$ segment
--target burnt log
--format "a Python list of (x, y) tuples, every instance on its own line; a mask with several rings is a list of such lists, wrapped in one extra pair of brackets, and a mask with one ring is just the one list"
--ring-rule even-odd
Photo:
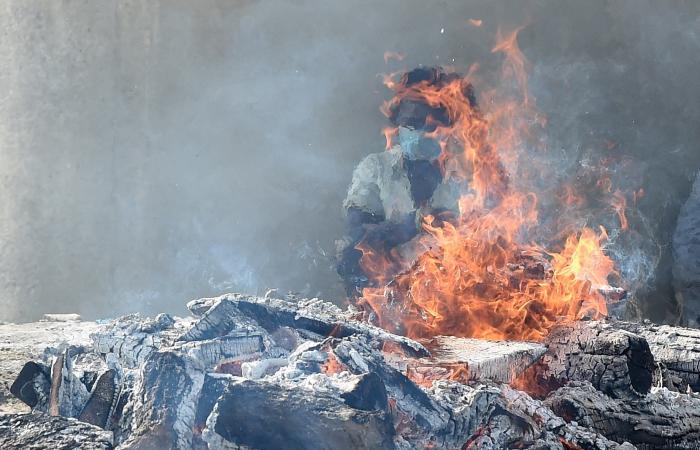
[[(30, 408), (9, 391), (9, 387), (13, 384), (24, 365), (29, 361), (45, 364), (50, 372), (50, 357), (63, 350), (68, 345), (90, 345), (89, 335), (101, 327), (98, 323), (86, 321), (74, 322), (42, 322), (14, 324), (6, 323), (0, 324), (0, 353), (3, 357), (0, 361), (0, 412), (9, 413), (29, 412)], [(41, 412), (46, 412), (46, 407), (40, 407)]]
[(607, 396), (587, 383), (572, 383), (551, 394), (545, 402), (554, 412), (569, 422), (575, 421), (579, 425), (592, 429), (614, 441), (628, 441), (641, 450), (679, 450), (700, 448), (700, 396), (672, 392), (663, 388), (655, 390), (643, 397), (632, 399), (617, 399)]
[(562, 385), (570, 381), (588, 381), (597, 389), (613, 397), (637, 397), (647, 393), (651, 390), (655, 366), (653, 357), (647, 341), (643, 337), (616, 327), (614, 323), (603, 321), (582, 321), (554, 327), (546, 341), (549, 350), (543, 357), (537, 377), (543, 383), (550, 385)]
[[(393, 426), (386, 410), (387, 404), (377, 405), (367, 399), (358, 402), (357, 392), (345, 399), (334, 389), (306, 389), (299, 385), (274, 383), (239, 379), (231, 383), (219, 400), (209, 419), (203, 436), (211, 448), (249, 448), (259, 450), (353, 450), (361, 448), (384, 450), (393, 449)], [(363, 377), (355, 377), (345, 381), (355, 387)], [(365, 386), (369, 393), (374, 393), (376, 388)], [(378, 379), (364, 383), (382, 383)]]
[(662, 386), (674, 391), (685, 392), (689, 389), (695, 392), (700, 391), (700, 330), (696, 329), (646, 323), (640, 323), (618, 322), (616, 326), (644, 337), (648, 343), (657, 365), (655, 373), (655, 384)]
[(124, 449), (149, 449), (161, 442), (159, 448), (179, 449), (183, 450), (191, 448), (193, 443), (199, 399), (203, 387), (206, 372), (221, 362), (245, 358), (263, 351), (262, 336), (242, 333), (209, 340), (193, 342), (179, 342), (173, 346), (150, 354), (140, 370), (139, 381), (135, 387), (130, 402), (132, 433), (124, 444)]
[(42, 364), (31, 361), (25, 364), (10, 388), (10, 392), (16, 397), (33, 409), (45, 412), (48, 410), (48, 402), (50, 387), (49, 368)]
[(438, 336), (429, 340), (421, 341), (431, 352), (431, 356), (427, 358), (408, 358), (402, 355), (389, 355), (385, 356), (390, 363), (404, 372), (411, 372), (413, 378), (425, 377), (428, 382), (433, 378), (458, 379), (462, 381), (489, 380), (507, 383), (541, 358), (547, 349), (544, 345), (536, 343), (511, 341), (495, 341), (447, 336)]
[(400, 371), (389, 365), (380, 352), (373, 348), (371, 343), (366, 337), (358, 336), (354, 336), (342, 339), (335, 339), (331, 341), (333, 356), (349, 371), (354, 374), (376, 373), (384, 383), (388, 394), (395, 402), (395, 406), (402, 416), (411, 421), (415, 427), (416, 439), (420, 436), (432, 433), (440, 434), (444, 432), (449, 414), (445, 408), (437, 403), (422, 389)]
[(201, 317), (213, 306), (218, 302), (218, 298), (214, 297), (212, 298), (205, 298), (197, 299), (189, 301), (186, 305), (187, 308), (194, 317)]
[(538, 400), (532, 398), (526, 394), (501, 384), (487, 383), (469, 386), (453, 382), (439, 381), (429, 391), (434, 398), (442, 404), (452, 406), (451, 422), (455, 427), (454, 433), (461, 436), (465, 442), (460, 446), (440, 446), (436, 448), (460, 448), (464, 450), (489, 450), (514, 449), (551, 450), (555, 449), (568, 450), (574, 449), (597, 450), (635, 450), (629, 443), (619, 443), (612, 441), (589, 429), (584, 428), (576, 424), (568, 424)]
[(136, 313), (113, 320), (107, 326), (91, 335), (94, 351), (106, 355), (111, 353), (115, 355), (122, 367), (131, 369), (139, 367), (148, 357), (151, 353), (161, 348), (167, 347), (173, 343), (181, 330), (177, 329), (173, 318), (167, 314), (160, 314), (153, 318), (143, 318)]
[(50, 415), (77, 418), (84, 406), (89, 396), (89, 391), (79, 376), (83, 374), (74, 369), (75, 361), (84, 351), (83, 347), (69, 346), (65, 351), (60, 354), (54, 359), (51, 372), (51, 384), (48, 409)]
[(92, 424), (104, 429), (108, 426), (111, 414), (115, 406), (119, 396), (119, 389), (116, 370), (110, 369), (102, 373), (95, 383), (89, 398), (86, 403), (78, 418), (80, 421)]
[(196, 402), (203, 383), (204, 374), (193, 367), (187, 359), (172, 351), (159, 351), (151, 354), (141, 370), (140, 381), (133, 394), (131, 407), (133, 416), (131, 420), (132, 431), (129, 438), (120, 448), (135, 450), (149, 450), (153, 448), (172, 449), (186, 449), (191, 447), (192, 441)]
[(237, 378), (231, 375), (226, 374), (208, 373), (205, 376), (197, 404), (197, 408), (195, 414), (195, 423), (194, 421), (195, 430), (199, 435), (205, 427), (207, 419), (214, 408), (218, 400), (231, 382), (235, 381)]
[(16, 414), (0, 415), (0, 447), (4, 450), (72, 450), (76, 449), (87, 450), (109, 450), (113, 449), (111, 437), (111, 433), (89, 424), (83, 423), (74, 419), (33, 413), (31, 414)]
[(390, 342), (398, 345), (405, 351), (414, 356), (429, 356), (427, 349), (416, 341), (390, 333), (376, 326), (357, 320), (356, 315), (353, 311), (343, 310), (333, 304), (316, 299), (302, 300), (296, 303), (279, 299), (254, 297), (237, 294), (227, 294), (212, 302), (201, 301), (205, 304), (212, 304), (192, 328), (178, 339), (186, 341), (220, 336), (234, 330), (241, 324), (240, 317), (246, 317), (271, 333), (282, 327), (287, 327), (309, 331), (323, 338), (329, 336), (341, 338), (353, 335), (364, 335), (383, 343)]
[[(507, 386), (488, 382), (468, 385), (452, 381), (440, 380), (423, 389), (384, 360), (382, 353), (376, 350), (363, 338), (357, 336), (331, 342), (333, 355), (345, 368), (354, 373), (374, 373), (386, 384), (388, 398), (393, 405), (394, 426), (397, 431), (396, 446), (401, 449), (428, 448), (452, 448), (494, 450), (505, 448), (526, 448), (559, 449), (582, 448), (594, 450), (632, 449), (632, 446), (622, 446), (588, 430), (567, 424), (537, 400)], [(570, 443), (570, 447), (564, 446), (563, 442)]]
[(59, 354), (52, 363), (51, 368), (51, 384), (49, 396), (48, 411), (50, 415), (55, 416), (60, 415), (59, 409), (60, 401), (60, 387), (62, 383), (62, 374), (64, 366), (65, 356), (64, 354)]
[(239, 333), (235, 333), (230, 335), (224, 336), (218, 338), (194, 342), (179, 342), (171, 348), (188, 355), (190, 359), (203, 369), (208, 369), (213, 368), (220, 363), (242, 358), (249, 358), (254, 355), (259, 355), (265, 348), (262, 335), (257, 334)]
[[(198, 300), (209, 307), (205, 310), (198, 310), (201, 314), (199, 320), (194, 323), (187, 331), (178, 338), (178, 341), (197, 341), (216, 338), (227, 334), (233, 331), (240, 331), (245, 328), (255, 328), (255, 324), (251, 324), (249, 319), (240, 313), (235, 303), (227, 300), (214, 298), (215, 299), (204, 299)], [(192, 304), (191, 301), (188, 306)]]

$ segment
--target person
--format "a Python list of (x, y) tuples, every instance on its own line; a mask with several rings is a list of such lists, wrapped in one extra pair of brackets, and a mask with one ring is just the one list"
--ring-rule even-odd
[(672, 241), (672, 247), (673, 263), (672, 267), (673, 279), (673, 285), (677, 304), (680, 309), (680, 324), (692, 328), (700, 328), (700, 173), (695, 180), (688, 198), (680, 211)]
[[(346, 219), (346, 236), (339, 242), (337, 271), (343, 281), (346, 291), (351, 298), (360, 296), (363, 288), (372, 282), (360, 263), (364, 252), (385, 255), (398, 255), (395, 261), (412, 261), (418, 250), (412, 246), (421, 232), (421, 224), (425, 216), (430, 215), (441, 220), (451, 220), (458, 215), (458, 200), (465, 187), (446, 172), (440, 161), (444, 146), (434, 135), (437, 127), (449, 127), (451, 122), (447, 109), (443, 106), (430, 105), (418, 96), (407, 96), (391, 106), (387, 114), (390, 121), (397, 130), (398, 143), (385, 151), (368, 155), (357, 165), (343, 205)], [(448, 74), (440, 67), (420, 67), (403, 74), (399, 83), (402, 88), (410, 88), (419, 84), (438, 88), (459, 78), (458, 74)], [(473, 106), (477, 104), (470, 84), (464, 87), (464, 96)], [(397, 266), (394, 271), (403, 269)]]

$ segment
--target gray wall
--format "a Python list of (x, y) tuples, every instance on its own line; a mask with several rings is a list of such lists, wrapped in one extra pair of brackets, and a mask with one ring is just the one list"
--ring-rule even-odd
[[(601, 153), (605, 140), (616, 142), (613, 176), (621, 188), (644, 187), (648, 195), (638, 205), (650, 222), (647, 243), (664, 250), (679, 207), (700, 160), (700, 63), (699, 2), (544, 0), (540, 1), (324, 0), (196, 1), (0, 0), (0, 320), (28, 320), (47, 312), (78, 312), (88, 316), (109, 316), (129, 311), (181, 311), (184, 300), (231, 290), (260, 291), (273, 286), (343, 300), (333, 268), (334, 241), (342, 232), (340, 205), (354, 166), (363, 155), (382, 149), (380, 103), (387, 95), (377, 74), (417, 64), (450, 63), (462, 68), (478, 60), (486, 77), (494, 72), (499, 59), (490, 53), (496, 25), (530, 24), (521, 34), (521, 45), (533, 63), (531, 85), (541, 109), (550, 119), (550, 152), (563, 161), (577, 161), (584, 155)], [(668, 286), (664, 268), (645, 294), (650, 314), (660, 318), (668, 309)], [(407, 60), (386, 66), (382, 57), (386, 50), (406, 52)], [(469, 17), (485, 21), (481, 28), (467, 26)]]

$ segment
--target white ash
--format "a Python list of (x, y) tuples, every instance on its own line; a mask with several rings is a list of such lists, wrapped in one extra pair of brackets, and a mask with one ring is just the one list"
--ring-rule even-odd
[[(443, 351), (429, 357), (425, 346), (360, 321), (356, 310), (345, 310), (317, 299), (297, 301), (232, 294), (190, 302), (188, 306), (196, 317), (178, 318), (162, 315), (152, 318), (131, 315), (91, 327), (92, 340), (76, 339), (81, 345), (58, 344), (32, 358), (47, 365), (63, 354), (65, 362), (61, 368), (58, 405), (61, 414), (76, 416), (96, 387), (89, 381), (113, 369), (118, 386), (112, 394), (117, 400), (103, 413), (110, 417), (105, 428), (114, 432), (114, 443), (125, 449), (151, 448), (186, 449), (251, 448), (265, 450), (265, 437), (279, 444), (281, 429), (300, 448), (355, 448), (359, 445), (398, 450), (417, 448), (497, 448), (564, 449), (564, 444), (594, 450), (630, 449), (635, 447), (609, 440), (591, 422), (568, 423), (548, 405), (502, 383), (538, 359), (544, 348), (539, 344), (486, 342), (443, 338)], [(463, 365), (474, 376), (466, 384), (443, 380), (420, 386), (407, 377), (405, 368), (414, 363)], [(405, 351), (404, 361), (381, 350), (387, 341)], [(241, 412), (219, 407), (221, 402), (241, 407), (237, 395), (251, 400)], [(652, 391), (648, 398), (679, 403), (664, 392)], [(611, 393), (623, 392), (627, 378), (619, 377)], [(599, 359), (598, 348), (582, 347), (594, 362)], [(624, 344), (607, 355), (616, 358), (624, 353)], [(614, 332), (613, 336), (637, 336), (634, 332)], [(304, 440), (304, 432), (314, 437), (314, 442)], [(55, 326), (55, 322), (44, 322), (45, 327)]]

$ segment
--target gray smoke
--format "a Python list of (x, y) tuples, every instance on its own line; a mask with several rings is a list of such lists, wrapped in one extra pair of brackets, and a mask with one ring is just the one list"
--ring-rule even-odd
[[(659, 319), (671, 309), (667, 246), (676, 216), (700, 162), (700, 81), (700, 3), (665, 1), (492, 0), (448, 2), (404, 0), (302, 1), (73, 1), (2, 0), (1, 5), (0, 78), (0, 320), (29, 320), (48, 312), (77, 312), (94, 317), (133, 311), (180, 311), (185, 300), (232, 290), (260, 292), (271, 286), (340, 301), (344, 298), (333, 268), (334, 242), (343, 232), (340, 206), (354, 166), (364, 155), (383, 149), (381, 103), (388, 95), (378, 74), (422, 64), (446, 64), (462, 68), (478, 61), (483, 77), (495, 76), (501, 58), (490, 53), (496, 28), (529, 24), (520, 34), (520, 45), (532, 63), (531, 89), (548, 120), (549, 148), (570, 174), (587, 155), (610, 157), (612, 182), (624, 191), (644, 188), (639, 217), (650, 218), (643, 245), (661, 250), (661, 269), (649, 280), (644, 299), (647, 313)], [(404, 52), (405, 60), (384, 65), (384, 51)], [(632, 271), (651, 270), (646, 249)], [(468, 19), (482, 19), (482, 28), (467, 24)]]

